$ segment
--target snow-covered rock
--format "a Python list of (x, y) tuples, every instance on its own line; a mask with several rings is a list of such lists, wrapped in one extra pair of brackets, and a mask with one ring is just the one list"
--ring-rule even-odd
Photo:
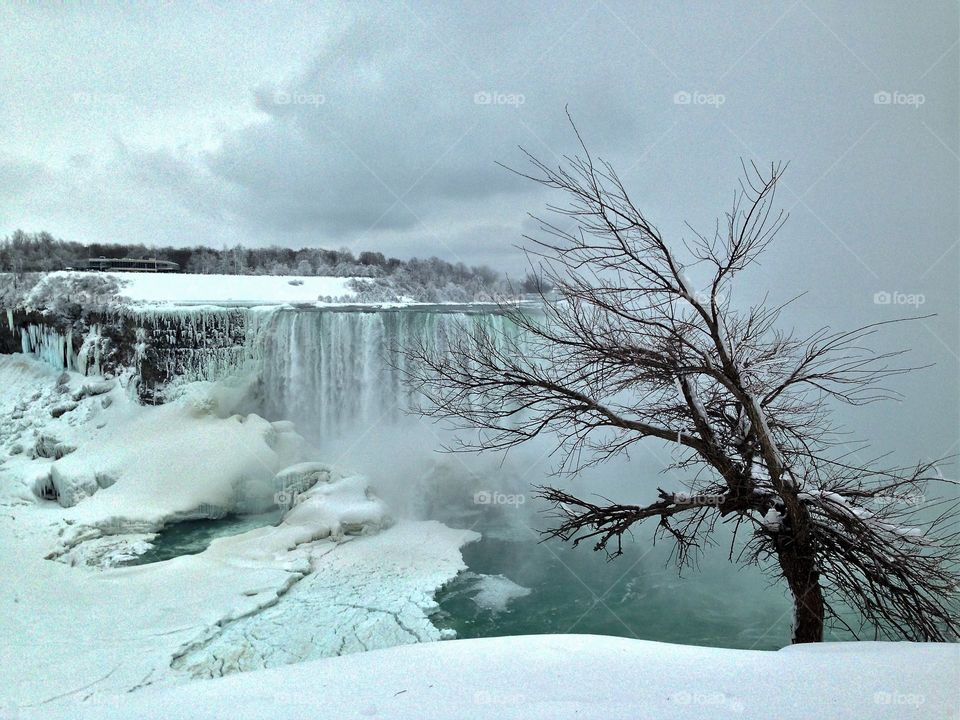
[(80, 388), (72, 393), (72, 397), (74, 401), (79, 401), (88, 397), (102, 395), (111, 391), (116, 385), (115, 380), (92, 380), (84, 382)]

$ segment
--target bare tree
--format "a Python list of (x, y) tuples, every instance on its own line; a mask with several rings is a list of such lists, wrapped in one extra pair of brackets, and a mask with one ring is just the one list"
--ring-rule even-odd
[[(417, 411), (473, 432), (451, 449), (466, 451), (505, 450), (544, 434), (553, 437), (562, 459), (557, 474), (573, 473), (621, 454), (640, 440), (655, 439), (674, 446), (672, 469), (689, 474), (683, 490), (658, 489), (658, 500), (644, 506), (581, 499), (558, 487), (538, 487), (539, 494), (550, 503), (554, 524), (547, 534), (577, 544), (587, 540), (616, 557), (624, 533), (645, 520), (657, 523), (653, 539), (672, 538), (678, 563), (689, 563), (709, 542), (718, 521), (734, 524), (729, 558), (758, 564), (785, 580), (795, 603), (794, 642), (822, 641), (825, 618), (857, 632), (869, 627), (878, 636), (943, 640), (955, 637), (958, 535), (954, 502), (930, 500), (918, 505), (936, 468), (927, 462), (908, 468), (883, 466), (883, 456), (862, 463), (853, 457), (866, 446), (852, 444), (829, 420), (833, 402), (862, 405), (892, 396), (883, 381), (912, 368), (894, 366), (900, 353), (874, 353), (862, 345), (884, 322), (841, 333), (825, 329), (804, 337), (777, 328), (784, 305), (761, 304), (741, 310), (731, 304), (731, 283), (773, 240), (786, 218), (773, 202), (783, 166), (747, 167), (731, 208), (710, 236), (694, 233), (694, 239), (673, 247), (634, 203), (611, 165), (592, 158), (581, 140), (582, 152), (551, 168), (528, 154), (533, 170), (520, 174), (565, 196), (566, 204), (549, 206), (550, 221), (539, 218), (541, 233), (528, 253), (554, 291), (542, 296), (543, 313), (501, 307), (522, 332), (508, 334), (480, 324), (464, 326), (438, 347), (421, 344), (404, 349), (406, 373), (426, 398)], [(702, 291), (695, 290), (688, 274), (695, 271), (710, 279)], [(859, 627), (850, 627), (847, 608), (859, 611)]]

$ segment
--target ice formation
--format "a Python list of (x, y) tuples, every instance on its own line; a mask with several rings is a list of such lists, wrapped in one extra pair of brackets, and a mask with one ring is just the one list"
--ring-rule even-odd
[[(238, 395), (214, 383), (186, 383), (169, 403), (155, 407), (135, 403), (127, 376), (111, 380), (61, 371), (29, 355), (0, 356), (0, 413), (11, 418), (0, 426), (0, 567), (6, 583), (0, 590), (0, 634), (8, 639), (0, 656), (0, 683), (16, 706), (72, 702), (106, 692), (123, 692), (147, 685), (177, 683), (193, 675), (210, 675), (441, 637), (429, 620), (433, 592), (464, 568), (459, 547), (478, 536), (431, 522), (393, 522), (385, 504), (371, 492), (365, 477), (311, 459), (311, 451), (290, 422), (234, 412)], [(248, 512), (279, 504), (287, 508), (279, 524), (216, 540), (205, 551), (143, 566), (121, 567), (149, 548), (157, 530), (182, 519)], [(117, 657), (116, 667), (105, 667), (104, 657)], [(50, 411), (67, 403), (74, 406), (60, 414)]]
[[(233, 376), (249, 379), (249, 406), (267, 418), (289, 420), (321, 437), (335, 436), (352, 428), (390, 421), (400, 416), (410, 401), (410, 389), (403, 384), (403, 356), (396, 351), (414, 340), (441, 345), (449, 332), (461, 326), (486, 325), (498, 334), (518, 331), (505, 317), (489, 309), (439, 306), (386, 309), (347, 307), (297, 307), (278, 305), (256, 307), (154, 306), (144, 304), (118, 308), (115, 323), (131, 323), (138, 335), (131, 369), (137, 382), (158, 390), (165, 398), (176, 394), (170, 386), (198, 380), (214, 381)], [(45, 325), (30, 324), (20, 329), (23, 352), (32, 354), (56, 367), (95, 375), (102, 370), (103, 328), (97, 325), (78, 344), (70, 331), (63, 333)]]
[(511, 601), (529, 595), (531, 590), (515, 583), (503, 575), (481, 575), (477, 584), (480, 589), (472, 600), (481, 608), (494, 612), (504, 612)]

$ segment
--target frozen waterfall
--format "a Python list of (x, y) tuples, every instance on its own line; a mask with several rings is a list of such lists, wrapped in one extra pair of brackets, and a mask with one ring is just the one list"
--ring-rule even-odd
[[(303, 432), (323, 439), (397, 419), (410, 404), (410, 391), (402, 381), (402, 358), (395, 349), (420, 340), (433, 345), (442, 343), (445, 332), (482, 322), (498, 334), (519, 331), (514, 324), (492, 307), (462, 306), (424, 306), (389, 308), (353, 307), (298, 306), (139, 308), (121, 310), (80, 334), (52, 326), (31, 324), (19, 328), (23, 352), (30, 353), (59, 368), (90, 374), (127, 368), (133, 370), (142, 402), (161, 402), (171, 386), (197, 380), (217, 381), (236, 375), (252, 382), (248, 409), (272, 420), (293, 420)], [(107, 369), (101, 361), (106, 353), (117, 362)]]
[(257, 378), (262, 414), (271, 419), (290, 419), (301, 428), (324, 437), (336, 436), (348, 430), (376, 425), (398, 418), (410, 403), (410, 391), (402, 381), (402, 358), (395, 350), (421, 338), (428, 343), (441, 343), (445, 331), (455, 331), (457, 327), (482, 322), (498, 332), (509, 332), (513, 325), (504, 316), (488, 312), (455, 312), (415, 309), (366, 311), (350, 310), (310, 310), (285, 308), (261, 315), (247, 327), (251, 342), (248, 359)]

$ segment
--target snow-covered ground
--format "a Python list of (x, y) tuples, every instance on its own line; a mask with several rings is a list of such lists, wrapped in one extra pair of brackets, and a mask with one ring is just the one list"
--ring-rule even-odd
[(150, 690), (103, 699), (85, 707), (24, 714), (24, 717), (135, 720), (143, 718), (239, 720), (272, 718), (357, 717), (394, 718), (560, 720), (567, 718), (679, 720), (725, 719), (936, 720), (958, 717), (957, 677), (960, 672), (960, 647), (954, 645), (870, 643), (837, 643), (789, 648), (776, 652), (711, 649), (600, 636), (545, 635), (458, 641), (408, 646), (195, 682), (170, 689)]
[(122, 294), (134, 302), (185, 304), (284, 304), (314, 303), (323, 298), (346, 301), (356, 295), (348, 286), (351, 278), (341, 277), (313, 276), (297, 277), (293, 276), (209, 275), (148, 273), (116, 273), (112, 274), (123, 282)]
[[(44, 275), (25, 301), (25, 306), (43, 308), (51, 296), (64, 295), (60, 288), (61, 283), (74, 283), (88, 277), (116, 280), (120, 287), (115, 298), (94, 298), (121, 305), (148, 306), (152, 311), (193, 306), (231, 307), (238, 306), (301, 305), (361, 305), (385, 308), (400, 308), (418, 306), (495, 306), (498, 299), (519, 307), (536, 308), (540, 304), (538, 299), (517, 300), (493, 293), (482, 294), (469, 301), (418, 301), (408, 295), (400, 295), (389, 300), (360, 300), (357, 292), (349, 286), (352, 280), (370, 280), (363, 278), (324, 276), (208, 275), (180, 273), (54, 271)], [(58, 289), (52, 293), (43, 287), (49, 283)]]
[[(132, 401), (125, 377), (110, 380), (57, 371), (30, 356), (0, 356), (0, 662), (0, 718), (240, 718), (340, 716), (470, 718), (957, 718), (960, 645), (845, 643), (762, 652), (709, 649), (594, 636), (554, 636), (439, 642), (444, 636), (430, 621), (434, 592), (465, 568), (459, 549), (478, 535), (434, 522), (395, 521), (361, 476), (321, 463), (291, 423), (236, 413), (236, 390), (225, 384), (193, 383), (183, 386), (177, 399), (160, 407), (143, 407)], [(260, 511), (272, 504), (285, 508), (281, 523), (217, 539), (205, 551), (152, 564), (125, 566), (123, 562), (146, 550), (164, 525), (187, 518)], [(498, 608), (526, 591), (496, 576), (487, 579), (486, 604)]]
[[(432, 593), (464, 568), (459, 547), (478, 536), (431, 522), (392, 522), (387, 507), (371, 493), (365, 478), (311, 461), (309, 449), (290, 424), (233, 414), (228, 399), (207, 383), (187, 386), (179, 399), (161, 407), (137, 406), (120, 383), (58, 372), (28, 356), (0, 356), (0, 501), (0, 712), (75, 703), (90, 697), (232, 672), (442, 637), (427, 617), (435, 607)], [(287, 508), (281, 523), (214, 541), (206, 551), (154, 564), (115, 567), (146, 549), (164, 524), (189, 517), (215, 517), (237, 510), (259, 510), (276, 501)], [(57, 489), (59, 502), (36, 497)]]
[[(208, 275), (176, 273), (109, 272), (95, 274), (115, 278), (121, 284), (120, 295), (135, 304), (186, 305), (226, 305), (312, 304), (329, 298), (333, 301), (349, 302), (356, 294), (347, 286), (352, 278), (322, 276)], [(84, 274), (77, 271), (59, 271), (48, 274), (47, 278), (72, 277)]]

